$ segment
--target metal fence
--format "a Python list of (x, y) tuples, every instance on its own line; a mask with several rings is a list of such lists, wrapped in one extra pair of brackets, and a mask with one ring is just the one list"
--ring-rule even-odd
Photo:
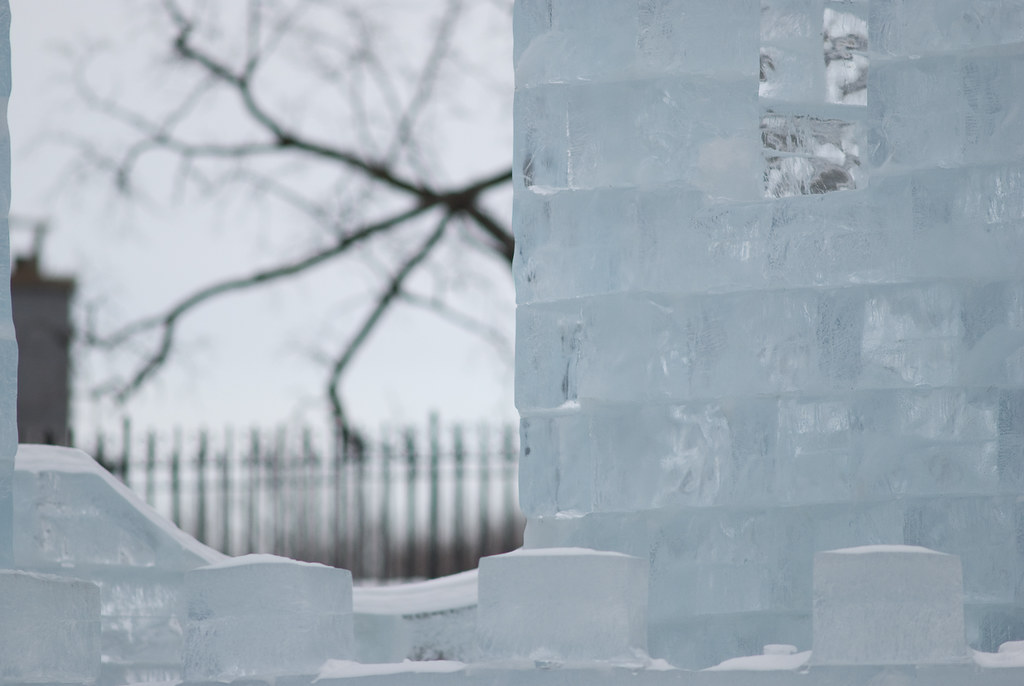
[(512, 426), (443, 427), (433, 418), (426, 428), (383, 429), (372, 441), (364, 435), (345, 441), (319, 437), (309, 430), (289, 430), (133, 432), (129, 421), (115, 434), (97, 433), (88, 444), (77, 443), (166, 517), (201, 541), (231, 555), (266, 552), (348, 568), (355, 578), (390, 579), (431, 578), (475, 567), (479, 557), (511, 550), (522, 544), (523, 520), (517, 505), (517, 434)]

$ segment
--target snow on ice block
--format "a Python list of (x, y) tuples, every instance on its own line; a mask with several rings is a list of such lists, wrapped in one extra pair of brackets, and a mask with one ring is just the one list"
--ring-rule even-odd
[(185, 586), (188, 608), (183, 664), (184, 678), (190, 681), (210, 679), (221, 680), (254, 675), (315, 674), (325, 660), (351, 658), (353, 651), (352, 579), (349, 571), (311, 563), (304, 563), (270, 555), (246, 555), (226, 562), (192, 570), (185, 574)]
[(646, 625), (648, 564), (646, 560), (618, 553), (579, 548), (552, 548), (548, 549), (525, 549), (481, 559), (479, 569), (478, 631), (483, 654), (492, 658), (524, 658), (538, 660), (599, 660), (631, 657), (646, 650)]
[(816, 553), (814, 563), (813, 600), (813, 662), (820, 664), (919, 664), (959, 662), (968, 659), (964, 628), (962, 574), (959, 557), (916, 546), (875, 545)]
[(87, 581), (9, 570), (0, 570), (0, 683), (91, 683), (97, 679), (100, 669), (100, 594), (98, 586)]

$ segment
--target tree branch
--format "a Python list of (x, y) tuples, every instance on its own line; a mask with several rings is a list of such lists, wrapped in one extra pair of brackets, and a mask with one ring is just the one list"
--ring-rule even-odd
[(86, 342), (97, 347), (114, 348), (142, 333), (155, 329), (160, 329), (160, 340), (155, 351), (149, 356), (128, 382), (115, 391), (115, 399), (121, 403), (138, 390), (145, 381), (165, 364), (170, 354), (179, 321), (189, 312), (207, 301), (224, 294), (269, 283), (307, 270), (341, 254), (356, 244), (380, 232), (401, 224), (427, 211), (430, 206), (413, 208), (382, 221), (361, 228), (347, 235), (330, 248), (317, 252), (293, 262), (256, 272), (248, 276), (226, 280), (201, 289), (186, 297), (162, 314), (135, 322), (106, 337), (100, 337), (91, 332), (86, 332)]
[(387, 287), (379, 297), (376, 304), (356, 333), (332, 365), (327, 392), (336, 429), (345, 437), (349, 431), (340, 392), (340, 379), (344, 372), (391, 304), (400, 295), (404, 281), (431, 252), (443, 235), (452, 215), (446, 213), (428, 238), (400, 267), (392, 277)]
[[(174, 40), (175, 50), (178, 56), (205, 69), (209, 74), (236, 89), (248, 114), (270, 134), (272, 142), (262, 144), (271, 148), (299, 150), (324, 159), (335, 161), (360, 170), (369, 176), (393, 187), (418, 195), (431, 192), (419, 184), (399, 177), (387, 164), (367, 160), (354, 153), (306, 138), (295, 132), (290, 131), (257, 102), (251, 88), (253, 73), (236, 74), (226, 65), (194, 46), (191, 40), (193, 27), (171, 0), (166, 0), (167, 4), (178, 11), (171, 11), (172, 18), (180, 29)], [(211, 151), (218, 146), (206, 146)]]
[[(377, 110), (362, 112), (368, 117), (361, 132), (357, 120), (336, 144), (319, 140), (314, 130), (301, 131), (288, 110), (268, 105), (263, 86), (277, 70), (266, 56), (291, 31), (311, 30), (325, 47), (331, 35), (323, 22), (294, 23), (300, 14), (325, 8), (346, 19), (348, 10), (333, 0), (305, 0), (275, 14), (263, 0), (246, 0), (240, 53), (224, 53), (208, 41), (178, 0), (161, 0), (173, 27), (172, 50), (195, 83), (171, 110), (152, 117), (145, 108), (133, 109), (91, 87), (82, 70), (79, 83), (81, 96), (94, 109), (127, 126), (134, 136), (115, 155), (103, 155), (87, 137), (78, 140), (83, 155), (112, 170), (121, 191), (132, 191), (132, 177), (141, 177), (141, 161), (154, 151), (170, 152), (179, 160), (175, 184), (193, 181), (211, 193), (239, 182), (330, 229), (334, 235), (330, 245), (293, 260), (266, 267), (240, 277), (224, 278), (187, 294), (160, 313), (130, 322), (101, 337), (89, 326), (84, 340), (90, 345), (109, 349), (138, 341), (148, 348), (126, 381), (117, 377), (108, 392), (123, 403), (164, 367), (173, 352), (179, 324), (194, 310), (220, 296), (272, 283), (317, 267), (349, 251), (353, 247), (433, 211), (444, 216), (425, 242), (410, 256), (388, 255), (390, 266), (403, 259), (369, 314), (332, 366), (328, 393), (335, 418), (345, 424), (340, 385), (344, 371), (390, 306), (403, 296), (412, 304), (432, 309), (465, 328), (473, 328), (471, 319), (428, 300), (403, 293), (402, 282), (431, 254), (453, 217), (470, 218), (486, 238), (480, 243), (511, 263), (515, 251), (511, 230), (482, 206), (480, 195), (512, 180), (510, 168), (469, 180), (446, 190), (417, 162), (416, 122), (436, 94), (438, 78), (453, 49), (453, 37), (465, 0), (447, 0), (429, 52), (418, 70), (389, 69), (372, 49), (368, 30), (356, 54), (340, 51), (338, 87), (369, 76), (370, 82), (352, 95), (357, 115), (366, 100)], [(212, 101), (205, 98), (212, 93), (226, 94), (240, 103), (238, 123), (224, 135), (198, 134), (192, 125)], [(273, 158), (303, 162), (317, 173), (329, 169), (328, 184), (308, 193), (299, 185), (282, 182), (275, 167), (263, 161)], [(372, 130), (380, 132), (380, 110), (395, 129), (382, 135), (387, 149), (378, 149), (368, 138)], [(412, 90), (400, 94), (391, 75), (407, 77)], [(374, 222), (366, 219), (373, 194), (374, 216), (381, 216), (382, 206), (391, 214)]]

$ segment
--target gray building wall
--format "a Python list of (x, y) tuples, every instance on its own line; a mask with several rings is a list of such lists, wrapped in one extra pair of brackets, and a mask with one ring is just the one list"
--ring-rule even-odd
[(69, 380), (70, 370), (69, 347), (71, 336), (69, 308), (75, 284), (71, 279), (47, 278), (39, 273), (37, 260), (33, 258), (17, 259), (11, 281), (13, 316), (19, 351), (17, 404), (19, 443), (66, 443), (69, 420)]

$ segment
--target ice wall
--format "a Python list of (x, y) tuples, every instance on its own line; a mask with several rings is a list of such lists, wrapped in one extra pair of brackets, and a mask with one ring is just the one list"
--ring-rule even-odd
[(962, 557), (968, 639), (982, 650), (1024, 636), (1024, 546), (1018, 534), (1024, 519), (1024, 288), (1024, 4), (1018, 0), (516, 0), (515, 204), (517, 313), (517, 404), (522, 418), (521, 505), (528, 517), (527, 546), (580, 546), (619, 551), (651, 559), (649, 651), (684, 666), (704, 666), (778, 642), (810, 648), (812, 556), (816, 551), (868, 544), (918, 544)]
[(2, 119), (0, 126), (0, 569), (13, 567), (12, 518), (12, 487), (15, 455), (17, 446), (16, 407), (17, 379), (17, 351), (12, 318), (10, 295), (9, 229), (8, 216), (10, 205), (10, 142), (6, 114), (11, 88), (10, 33), (10, 10), (8, 0), (0, 0), (0, 112)]

